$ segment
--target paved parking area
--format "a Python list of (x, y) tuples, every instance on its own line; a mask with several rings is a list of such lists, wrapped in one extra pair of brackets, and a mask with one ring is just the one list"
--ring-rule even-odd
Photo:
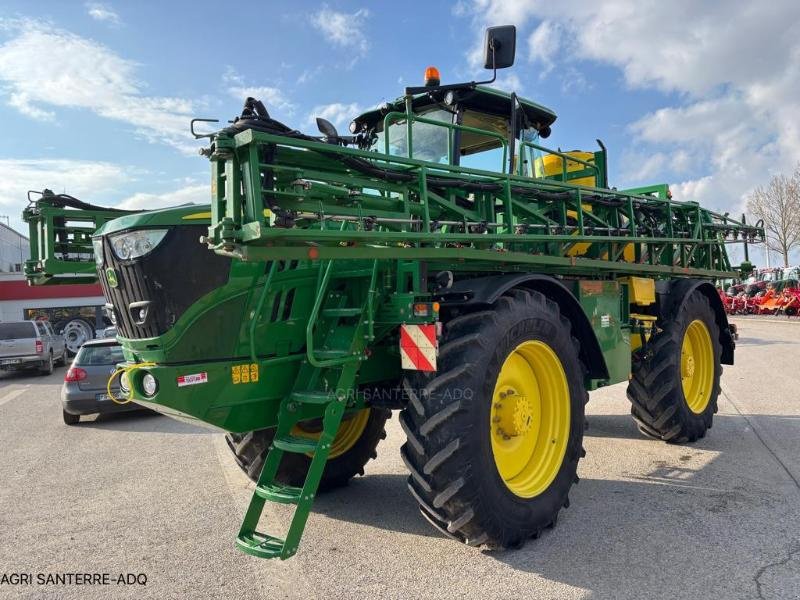
[[(232, 546), (249, 494), (249, 483), (235, 465), (220, 434), (155, 415), (137, 413), (97, 418), (69, 428), (62, 423), (58, 396), (63, 367), (51, 376), (0, 374), (0, 574), (24, 573), (35, 577), (32, 585), (0, 585), (0, 597), (103, 598), (440, 598), (799, 598), (800, 590), (800, 321), (741, 319), (736, 365), (725, 369), (720, 409), (709, 436), (692, 446), (672, 446), (640, 437), (630, 417), (623, 384), (593, 393), (588, 407), (590, 427), (585, 443), (588, 453), (578, 469), (581, 479), (555, 529), (516, 552), (484, 552), (458, 545), (432, 529), (419, 515), (405, 487), (406, 472), (398, 453), (404, 438), (395, 418), (367, 473), (342, 490), (318, 499), (298, 556), (287, 562), (262, 561), (237, 552)], [(110, 585), (37, 585), (37, 573), (109, 573)], [(146, 574), (147, 585), (117, 585), (118, 574)], [(267, 517), (275, 524), (288, 514), (278, 505)]]

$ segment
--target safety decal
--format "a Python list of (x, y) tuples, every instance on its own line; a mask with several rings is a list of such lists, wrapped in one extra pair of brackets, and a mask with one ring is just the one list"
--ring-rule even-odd
[(203, 384), (208, 382), (207, 372), (202, 372), (200, 373), (177, 376), (177, 386), (182, 387), (192, 385)]
[(257, 383), (259, 379), (259, 373), (258, 364), (254, 363), (249, 364), (237, 365), (231, 366), (231, 377), (233, 385), (252, 383)]

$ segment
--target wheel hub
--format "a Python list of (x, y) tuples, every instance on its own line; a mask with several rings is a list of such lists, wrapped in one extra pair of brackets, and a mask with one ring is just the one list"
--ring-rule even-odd
[(496, 434), (506, 440), (525, 434), (532, 428), (533, 411), (528, 398), (510, 387), (498, 394), (499, 398), (493, 405), (493, 423), (496, 423)]
[(694, 375), (695, 369), (695, 359), (691, 356), (686, 356), (684, 359), (684, 363), (683, 374), (684, 378), (691, 377)]

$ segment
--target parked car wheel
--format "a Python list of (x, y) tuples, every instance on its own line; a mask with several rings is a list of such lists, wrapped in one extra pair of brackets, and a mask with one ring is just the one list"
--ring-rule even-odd
[(69, 413), (65, 410), (62, 410), (63, 418), (65, 424), (69, 425), (73, 425), (77, 424), (80, 420), (80, 416)]
[(45, 375), (49, 375), (53, 373), (54, 369), (54, 362), (52, 352), (50, 352), (47, 359), (40, 368), (40, 374)]

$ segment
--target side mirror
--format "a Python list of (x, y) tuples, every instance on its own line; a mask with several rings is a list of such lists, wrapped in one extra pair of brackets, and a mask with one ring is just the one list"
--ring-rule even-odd
[(334, 143), (340, 137), (334, 125), (329, 121), (321, 117), (317, 117), (316, 122), (318, 129), (323, 135), (330, 140), (334, 140)]
[(485, 62), (484, 67), (487, 69), (500, 69), (509, 67), (513, 65), (515, 56), (516, 30), (514, 25), (500, 26), (487, 28), (485, 39)]

